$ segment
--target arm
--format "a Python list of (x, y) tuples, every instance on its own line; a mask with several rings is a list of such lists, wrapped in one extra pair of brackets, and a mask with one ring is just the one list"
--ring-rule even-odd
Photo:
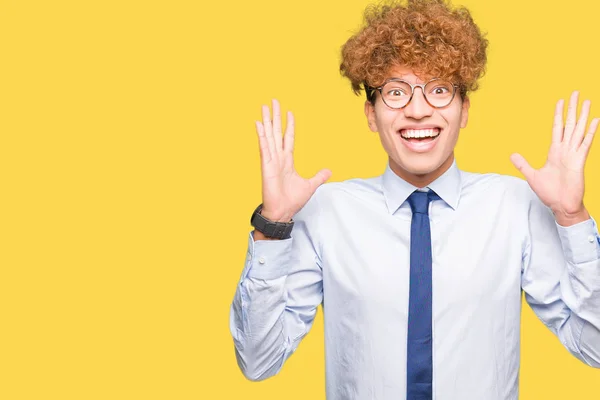
[(516, 153), (511, 156), (512, 162), (524, 175), (531, 189), (528, 193), (529, 205), (529, 233), (524, 247), (522, 285), (528, 302), (539, 317), (560, 339), (564, 346), (579, 359), (591, 366), (600, 367), (600, 269), (598, 235), (595, 223), (590, 217), (583, 203), (584, 191), (584, 166), (600, 119), (594, 118), (586, 129), (591, 103), (587, 100), (582, 103), (581, 115), (577, 119), (578, 92), (573, 92), (569, 102), (566, 121), (563, 127), (564, 100), (558, 100), (555, 111), (551, 145), (545, 165), (538, 170), (533, 169), (522, 156)]
[(320, 259), (320, 245), (317, 237), (318, 208), (315, 192), (331, 175), (330, 170), (322, 170), (310, 179), (304, 179), (295, 172), (293, 160), (294, 134), (294, 121), (292, 113), (288, 113), (287, 129), (283, 138), (281, 131), (281, 120), (279, 103), (273, 100), (273, 120), (267, 107), (263, 105), (263, 122), (256, 124), (260, 151), (262, 180), (263, 216), (272, 221), (288, 221), (294, 216), (295, 224), (290, 238), (283, 240), (266, 240), (265, 236), (255, 231), (250, 235), (246, 263), (234, 297), (230, 312), (230, 330), (233, 337), (238, 365), (246, 377), (251, 380), (263, 380), (277, 373), (312, 326), (317, 308), (322, 300), (322, 275)]
[(262, 380), (277, 374), (289, 356), (293, 353), (312, 326), (317, 309), (322, 300), (322, 277), (319, 244), (314, 235), (317, 231), (318, 211), (314, 195), (307, 205), (294, 217), (295, 221), (291, 239), (271, 241), (256, 240), (250, 235), (246, 264), (236, 291), (230, 314), (230, 329), (234, 340), (237, 362), (244, 375), (251, 380)]
[(600, 241), (595, 221), (590, 219), (568, 227), (563, 227), (557, 223), (551, 210), (539, 201), (536, 195), (528, 189), (530, 194), (529, 223), (529, 233), (524, 247), (523, 260), (522, 287), (525, 293), (525, 299), (537, 316), (559, 339), (567, 350), (584, 363), (593, 367), (600, 368)]

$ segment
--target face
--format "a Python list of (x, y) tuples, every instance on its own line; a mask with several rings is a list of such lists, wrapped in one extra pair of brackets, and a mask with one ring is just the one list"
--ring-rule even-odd
[[(376, 94), (376, 99), (374, 107), (369, 101), (365, 102), (365, 111), (370, 129), (374, 132), (378, 132), (382, 145), (389, 157), (390, 167), (397, 175), (417, 187), (424, 187), (440, 176), (451, 166), (454, 159), (454, 148), (457, 142), (460, 129), (466, 126), (468, 118), (469, 101), (466, 97), (463, 101), (458, 91), (450, 104), (442, 108), (434, 108), (427, 103), (420, 88), (415, 88), (413, 97), (409, 104), (402, 109), (391, 109), (383, 101), (378, 90)], [(391, 68), (388, 78), (400, 78), (412, 84), (425, 83), (410, 70), (402, 67)], [(433, 136), (418, 139), (417, 136)]]

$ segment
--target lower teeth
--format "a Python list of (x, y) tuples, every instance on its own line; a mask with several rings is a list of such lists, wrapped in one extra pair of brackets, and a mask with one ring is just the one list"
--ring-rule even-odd
[(437, 137), (423, 137), (419, 138), (404, 138), (407, 140), (415, 140), (420, 141), (430, 139), (434, 139)]

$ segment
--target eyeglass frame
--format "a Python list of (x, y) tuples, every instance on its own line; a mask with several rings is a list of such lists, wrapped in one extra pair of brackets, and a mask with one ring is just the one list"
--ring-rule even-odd
[[(384, 81), (382, 85), (378, 87), (373, 87), (369, 86), (365, 83), (363, 86), (366, 93), (367, 99), (369, 101), (374, 105), (375, 101), (375, 97), (374, 95), (375, 91), (379, 91), (383, 102), (388, 108), (396, 110), (405, 108), (411, 102), (415, 92), (414, 89), (420, 86), (425, 100), (431, 107), (438, 109), (446, 107), (451, 104), (458, 90), (460, 90), (461, 99), (465, 96), (463, 85), (458, 85), (450, 82), (455, 89), (449, 102), (443, 106), (435, 106), (430, 103), (425, 94), (425, 86), (434, 81), (439, 80), (443, 80), (445, 79), (435, 77), (422, 84), (412, 84), (400, 78), (390, 78)], [(401, 107), (391, 107), (384, 100), (382, 91), (384, 86), (391, 82), (401, 82), (405, 83), (411, 87), (411, 95), (406, 104)]]

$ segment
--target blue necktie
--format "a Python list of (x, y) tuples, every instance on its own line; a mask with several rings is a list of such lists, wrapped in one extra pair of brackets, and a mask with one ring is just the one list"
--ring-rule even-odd
[(410, 244), (410, 280), (407, 348), (407, 400), (432, 400), (432, 383), (433, 371), (432, 348), (432, 259), (430, 225), (428, 213), (429, 202), (441, 198), (431, 190), (427, 192), (414, 191), (408, 198), (412, 213)]

